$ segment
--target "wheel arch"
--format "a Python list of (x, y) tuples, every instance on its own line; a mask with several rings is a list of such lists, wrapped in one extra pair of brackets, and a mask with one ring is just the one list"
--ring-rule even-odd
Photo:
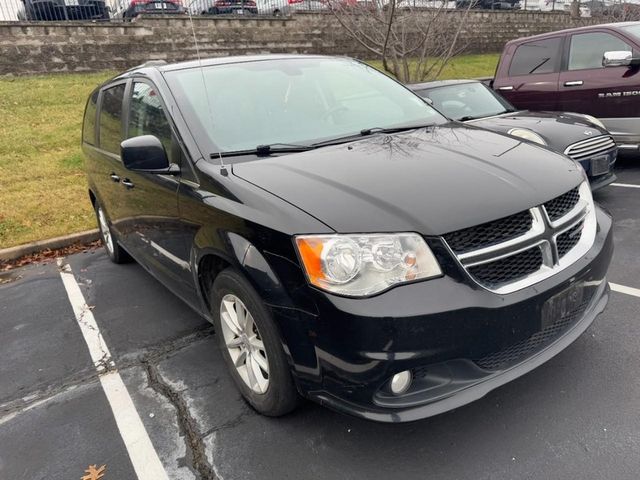
[(213, 246), (194, 249), (192, 256), (194, 263), (195, 282), (208, 313), (210, 310), (209, 291), (218, 274), (228, 267), (232, 267), (239, 271), (254, 287), (265, 303), (280, 306), (291, 306), (292, 302), (279, 278), (264, 256), (254, 244), (244, 237), (234, 232), (226, 232), (224, 246)]

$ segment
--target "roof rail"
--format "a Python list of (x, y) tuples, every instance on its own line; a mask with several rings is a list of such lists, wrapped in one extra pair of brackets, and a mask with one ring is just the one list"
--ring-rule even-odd
[(141, 68), (157, 66), (167, 65), (167, 62), (164, 60), (149, 60), (142, 64), (133, 67), (127, 70), (128, 71), (129, 71)]

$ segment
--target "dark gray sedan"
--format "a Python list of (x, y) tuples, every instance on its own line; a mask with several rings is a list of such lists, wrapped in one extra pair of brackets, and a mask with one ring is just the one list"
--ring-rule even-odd
[(447, 80), (410, 85), (408, 86), (449, 118), (497, 132), (504, 133), (543, 145), (565, 154), (582, 165), (590, 179), (592, 191), (614, 182), (616, 178), (613, 169), (617, 156), (617, 147), (612, 137), (599, 120), (591, 116), (575, 113), (518, 111), (508, 102), (480, 81), (472, 80)]

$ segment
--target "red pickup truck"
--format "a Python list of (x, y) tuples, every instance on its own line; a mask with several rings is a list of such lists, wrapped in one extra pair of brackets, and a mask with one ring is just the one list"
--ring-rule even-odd
[(627, 22), (570, 29), (511, 41), (506, 44), (497, 68), (492, 87), (519, 109), (576, 112), (591, 115), (598, 118), (612, 134), (620, 149), (639, 151), (640, 145), (640, 22)]

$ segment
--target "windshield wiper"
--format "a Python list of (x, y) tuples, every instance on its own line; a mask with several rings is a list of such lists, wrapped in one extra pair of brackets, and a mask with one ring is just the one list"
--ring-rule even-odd
[(364, 129), (357, 133), (335, 138), (312, 144), (311, 147), (319, 147), (343, 143), (352, 140), (371, 135), (375, 133), (387, 133), (385, 134), (396, 133), (423, 128), (428, 128), (434, 126), (434, 122), (429, 124), (425, 124), (393, 127), (373, 127)]
[(458, 119), (457, 121), (463, 122), (491, 117), (498, 115), (502, 115), (508, 113), (512, 113), (516, 111), (517, 110), (509, 109), (505, 109), (501, 112), (500, 112), (493, 114), (488, 115), (468, 116), (464, 116)]
[(213, 159), (237, 156), (253, 155), (262, 156), (268, 156), (274, 153), (291, 153), (308, 151), (314, 148), (313, 146), (281, 143), (259, 145), (253, 149), (230, 151), (211, 153), (209, 158)]

